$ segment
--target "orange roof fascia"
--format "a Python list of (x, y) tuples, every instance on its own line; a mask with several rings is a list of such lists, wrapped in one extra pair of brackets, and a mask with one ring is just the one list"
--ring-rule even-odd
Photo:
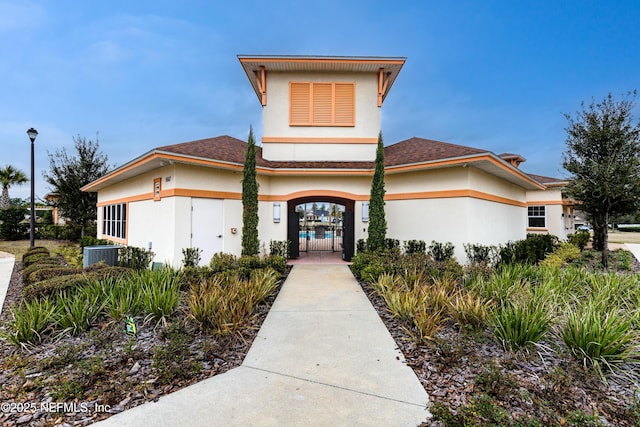
[(258, 200), (265, 201), (286, 201), (299, 198), (316, 196), (319, 197), (331, 197), (344, 198), (357, 201), (365, 201), (369, 200), (369, 194), (361, 195), (333, 190), (318, 190), (307, 190), (291, 193), (284, 195), (260, 195)]
[(273, 62), (306, 63), (346, 63), (350, 64), (373, 63), (396, 65), (402, 65), (407, 61), (400, 59), (376, 59), (372, 58), (352, 59), (330, 58), (315, 58), (311, 57), (307, 58), (294, 58), (272, 57), (245, 57), (238, 60), (242, 63), (250, 63), (258, 61), (267, 62)]

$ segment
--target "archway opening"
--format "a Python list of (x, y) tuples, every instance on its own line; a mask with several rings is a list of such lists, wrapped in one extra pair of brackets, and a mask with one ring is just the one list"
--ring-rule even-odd
[(319, 195), (288, 200), (288, 239), (290, 243), (290, 258), (298, 258), (301, 254), (340, 253), (343, 260), (350, 261), (354, 252), (354, 201), (343, 198)]

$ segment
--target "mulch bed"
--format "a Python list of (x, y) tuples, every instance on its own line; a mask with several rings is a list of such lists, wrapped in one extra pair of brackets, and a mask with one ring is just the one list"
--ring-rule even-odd
[[(72, 425), (86, 425), (147, 402), (157, 401), (161, 396), (240, 366), (281, 287), (265, 303), (257, 307), (254, 318), (240, 333), (220, 338), (197, 330), (191, 323), (186, 321), (181, 306), (170, 325), (145, 323), (143, 319), (137, 319), (138, 334), (134, 337), (126, 334), (124, 324), (104, 323), (76, 337), (66, 335), (45, 339), (43, 344), (31, 349), (20, 350), (5, 340), (0, 340), (0, 401), (3, 405), (0, 422), (4, 426), (26, 425), (33, 426)], [(16, 262), (0, 320), (1, 325), (11, 318), (10, 308), (22, 301), (21, 262)]]
[[(4, 426), (86, 425), (146, 402), (155, 401), (161, 396), (241, 365), (275, 297), (268, 304), (259, 306), (251, 324), (238, 335), (221, 339), (199, 332), (187, 322), (175, 322), (176, 327), (140, 323), (135, 340), (124, 332), (124, 325), (105, 324), (77, 337), (64, 336), (34, 348), (32, 352), (20, 351), (4, 340), (0, 340), (0, 402), (14, 404), (3, 408), (0, 420)], [(454, 324), (446, 324), (433, 341), (418, 346), (411, 340), (406, 330), (387, 310), (384, 302), (369, 285), (361, 283), (364, 290), (430, 397), (432, 404), (442, 405), (457, 415), (485, 395), (511, 418), (508, 423), (536, 421), (543, 425), (586, 425), (577, 415), (597, 416), (603, 425), (631, 426), (640, 411), (637, 401), (638, 385), (632, 381), (639, 375), (609, 376), (606, 384), (595, 374), (561, 350), (559, 343), (551, 341), (529, 352), (514, 353), (505, 351), (489, 332), (461, 332)], [(21, 265), (16, 262), (0, 322), (9, 320), (11, 306), (22, 301)], [(423, 425), (442, 426), (443, 422), (430, 420)], [(159, 359), (165, 364), (160, 370), (157, 366)], [(76, 406), (55, 407), (59, 403)]]

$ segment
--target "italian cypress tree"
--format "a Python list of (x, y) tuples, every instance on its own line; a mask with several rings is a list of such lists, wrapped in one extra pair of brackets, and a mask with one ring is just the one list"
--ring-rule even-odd
[(384, 249), (386, 236), (387, 226), (384, 207), (385, 206), (384, 197), (385, 193), (384, 180), (384, 148), (382, 134), (379, 134), (376, 153), (375, 168), (371, 189), (369, 205), (369, 223), (367, 245), (367, 249), (373, 251)]
[(242, 255), (248, 255), (250, 256), (259, 254), (258, 223), (258, 185), (256, 177), (256, 146), (251, 126), (248, 141), (248, 145), (243, 169), (242, 192), (243, 216), (242, 241)]

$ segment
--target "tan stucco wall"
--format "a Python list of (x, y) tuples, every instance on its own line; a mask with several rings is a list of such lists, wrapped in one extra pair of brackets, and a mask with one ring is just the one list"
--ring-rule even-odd
[[(378, 78), (376, 74), (321, 73), (289, 73), (269, 72), (267, 79), (267, 104), (263, 109), (263, 137), (306, 138), (377, 138), (380, 128), (380, 109), (377, 105), (377, 92)], [(289, 85), (291, 81), (298, 82), (354, 82), (356, 90), (355, 99), (355, 126), (289, 126)], [(263, 147), (263, 157), (270, 160), (367, 160), (372, 161), (375, 157), (375, 144), (338, 144), (278, 143), (264, 142)]]

